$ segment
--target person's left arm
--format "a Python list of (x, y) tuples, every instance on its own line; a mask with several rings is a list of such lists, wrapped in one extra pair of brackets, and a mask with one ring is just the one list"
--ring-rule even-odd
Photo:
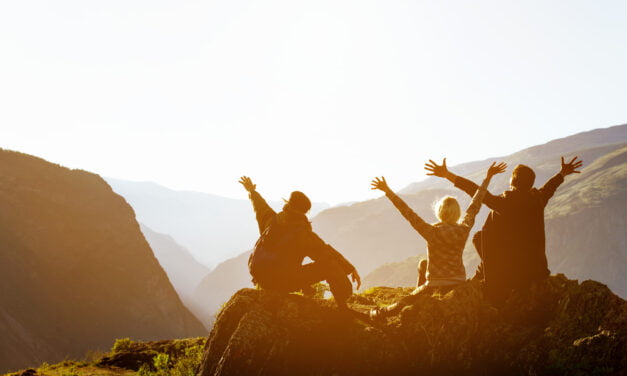
[(571, 174), (576, 173), (581, 173), (577, 170), (582, 167), (583, 163), (582, 161), (577, 159), (579, 157), (574, 157), (570, 162), (566, 163), (565, 162), (563, 157), (561, 157), (561, 168), (560, 172), (547, 181), (539, 190), (543, 204), (545, 207), (549, 200), (554, 194), (556, 190), (563, 182), (565, 177)]

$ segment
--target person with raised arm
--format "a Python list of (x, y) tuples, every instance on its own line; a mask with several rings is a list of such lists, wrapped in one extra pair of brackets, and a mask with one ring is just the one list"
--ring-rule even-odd
[(403, 298), (398, 302), (386, 307), (376, 308), (370, 311), (370, 318), (377, 320), (398, 313), (405, 306), (410, 304), (418, 294), (438, 292), (444, 293), (466, 280), (466, 274), (462, 258), (462, 254), (470, 231), (473, 225), (490, 181), (495, 174), (504, 172), (507, 167), (505, 163), (492, 163), (481, 186), (476, 191), (468, 208), (460, 222), (461, 211), (459, 204), (454, 197), (448, 196), (441, 199), (436, 206), (435, 213), (440, 222), (433, 224), (427, 223), (418, 215), (396, 194), (389, 187), (384, 177), (374, 179), (371, 184), (373, 189), (381, 190), (410, 224), (427, 242), (428, 254), (426, 262), (422, 261), (419, 265), (419, 276), (416, 289), (408, 296)]
[[(512, 291), (526, 288), (546, 279), (550, 275), (545, 251), (544, 210), (549, 200), (567, 175), (578, 173), (583, 164), (576, 156), (566, 164), (562, 156), (561, 161), (561, 170), (538, 189), (534, 188), (535, 174), (531, 168), (522, 164), (515, 167), (510, 178), (510, 189), (498, 196), (487, 193), (483, 201), (491, 210), (481, 231), (477, 232), (473, 238), (473, 243), (482, 259), (474, 278), (485, 281), (485, 290), (487, 297), (496, 303), (503, 302)], [(449, 171), (444, 157), (442, 164), (438, 165), (432, 159), (424, 165), (429, 175), (448, 179), (458, 188), (470, 195), (474, 195), (478, 188), (476, 184)]]
[[(286, 293), (302, 290), (305, 295), (313, 293), (311, 285), (317, 282), (326, 280), (339, 308), (347, 311), (347, 300), (352, 294), (352, 285), (349, 276), (359, 289), (361, 282), (360, 277), (354, 266), (336, 250), (314, 233), (306, 214), (311, 207), (311, 202), (305, 194), (299, 191), (293, 191), (280, 212), (276, 213), (256, 190), (256, 186), (249, 177), (242, 176), (240, 182), (249, 194), (257, 220), (260, 236), (249, 259), (249, 270), (253, 278), (253, 283), (265, 289)], [(309, 257), (313, 262), (303, 265), (304, 257)]]

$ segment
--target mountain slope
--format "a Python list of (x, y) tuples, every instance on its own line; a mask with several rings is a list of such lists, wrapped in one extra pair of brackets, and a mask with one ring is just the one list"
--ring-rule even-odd
[(547, 210), (547, 255), (551, 270), (567, 273), (572, 278), (584, 279), (595, 278), (605, 283), (620, 296), (627, 296), (627, 226), (626, 220), (627, 206), (627, 142), (623, 147), (605, 155), (588, 166), (583, 173), (568, 181), (552, 201)]
[[(554, 168), (555, 161), (559, 161), (560, 156), (570, 154), (575, 151), (580, 152), (579, 156), (587, 164), (602, 155), (616, 148), (616, 144), (627, 142), (627, 125), (617, 125), (612, 127), (597, 129), (572, 135), (527, 148), (507, 156), (491, 158), (481, 161), (475, 161), (458, 165), (451, 168), (456, 174), (478, 181), (483, 178), (486, 166), (495, 161), (506, 161), (512, 168), (517, 164), (526, 164), (533, 167), (537, 175), (536, 184), (544, 181), (555, 173)], [(445, 180), (434, 177), (429, 177), (422, 181), (411, 184), (401, 190), (400, 193), (411, 194), (427, 188), (445, 188), (451, 185)], [(492, 191), (504, 191), (509, 185), (509, 175), (496, 175), (491, 184)]]
[(140, 223), (140, 228), (143, 234), (153, 251), (155, 256), (166, 273), (174, 288), (185, 305), (198, 317), (200, 313), (198, 310), (191, 293), (195, 290), (199, 283), (210, 271), (207, 267), (199, 263), (189, 252), (189, 251), (174, 241), (171, 236), (159, 233)]
[(202, 280), (198, 285), (192, 297), (193, 301), (196, 306), (197, 315), (206, 327), (210, 327), (213, 323), (215, 318), (214, 315), (220, 308), (230, 298), (233, 293), (242, 288), (247, 287), (252, 287), (251, 277), (248, 270), (248, 261), (251, 251), (247, 251), (233, 258), (227, 260), (221, 263), (205, 277)]
[(2, 280), (0, 287), (0, 369), (4, 371), (39, 363), (57, 361), (67, 357), (82, 357), (87, 350), (106, 349), (115, 338), (157, 339), (202, 335), (206, 332), (199, 321), (184, 307), (141, 233), (133, 211), (123, 198), (115, 194), (104, 180), (95, 174), (65, 168), (28, 155), (0, 149), (0, 273)]

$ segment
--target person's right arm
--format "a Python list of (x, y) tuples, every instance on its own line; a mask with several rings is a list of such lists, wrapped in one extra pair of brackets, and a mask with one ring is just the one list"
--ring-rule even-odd
[(249, 193), (249, 199), (251, 200), (258, 224), (260, 234), (268, 227), (272, 219), (276, 216), (276, 212), (268, 205), (266, 201), (256, 190), (256, 185), (252, 183), (251, 179), (243, 175), (239, 181)]
[(432, 225), (427, 223), (419, 216), (397, 195), (390, 189), (384, 177), (379, 178), (377, 177), (371, 182), (372, 188), (370, 189), (378, 189), (384, 192), (386, 196), (403, 216), (419, 234), (428, 240), (432, 237), (434, 229)]
[[(446, 158), (443, 159), (442, 165), (438, 165), (432, 160), (425, 164), (425, 170), (430, 171), (426, 175), (445, 178), (451, 182), (456, 187), (468, 194), (473, 198), (479, 188), (477, 184), (467, 179), (457, 175), (449, 171), (446, 165)], [(501, 211), (503, 204), (503, 197), (492, 195), (487, 189), (483, 198), (483, 203), (491, 209), (497, 211)]]
[(486, 196), (487, 188), (492, 177), (496, 174), (504, 172), (507, 166), (506, 164), (501, 162), (497, 166), (495, 161), (487, 171), (487, 175), (482, 184), (476, 191), (468, 208), (462, 220), (461, 224), (466, 226), (470, 229), (474, 224), (475, 218), (479, 211), (481, 207), (482, 202)]

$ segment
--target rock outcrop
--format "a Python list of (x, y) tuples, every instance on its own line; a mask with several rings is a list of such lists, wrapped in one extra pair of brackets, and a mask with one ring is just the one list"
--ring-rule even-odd
[(503, 306), (495, 307), (484, 300), (480, 282), (470, 281), (445, 295), (421, 296), (411, 305), (385, 323), (373, 324), (362, 314), (372, 307), (393, 302), (412, 289), (377, 287), (353, 297), (349, 305), (363, 315), (351, 315), (338, 311), (330, 300), (315, 300), (296, 295), (281, 295), (262, 290), (242, 289), (233, 296), (220, 313), (207, 342), (198, 376), (235, 375), (387, 375), (420, 374), (427, 375), (450, 374), (485, 375), (501, 374), (578, 375), (627, 375), (627, 304), (604, 285), (594, 281), (577, 282), (558, 275), (552, 277), (544, 284), (526, 292), (515, 294)]

